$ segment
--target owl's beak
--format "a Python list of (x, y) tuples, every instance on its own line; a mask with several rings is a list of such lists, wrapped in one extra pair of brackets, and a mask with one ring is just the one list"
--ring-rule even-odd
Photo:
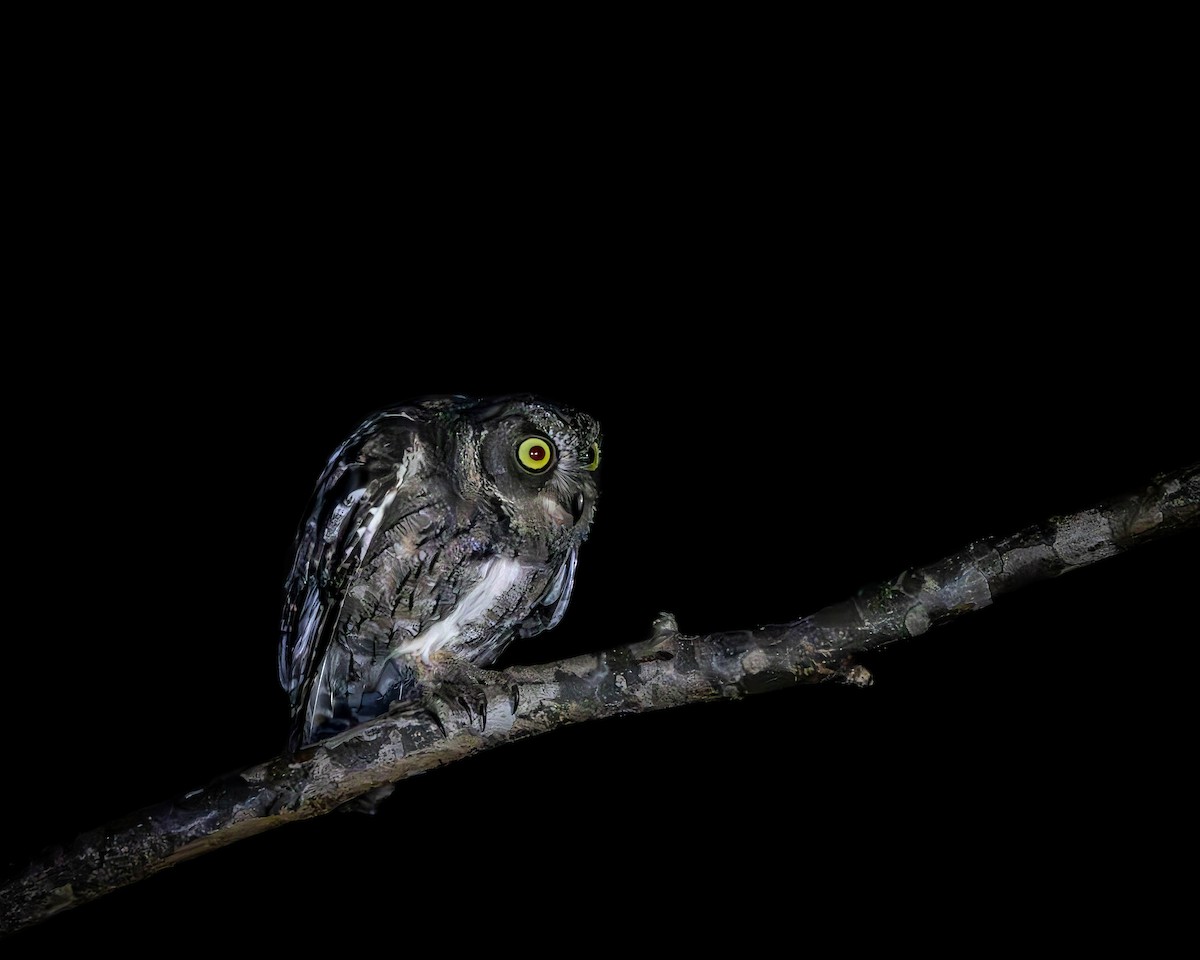
[(576, 492), (572, 499), (571, 506), (574, 522), (577, 524), (582, 516), (585, 508), (585, 497), (583, 492)]

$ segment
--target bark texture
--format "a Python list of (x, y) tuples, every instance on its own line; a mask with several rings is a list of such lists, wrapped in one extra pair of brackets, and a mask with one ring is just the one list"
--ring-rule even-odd
[(1022, 586), (1080, 568), (1166, 534), (1200, 526), (1200, 468), (1200, 463), (1157, 479), (1136, 494), (1034, 526), (1007, 537), (976, 542), (961, 551), (794, 622), (750, 630), (691, 636), (680, 633), (670, 615), (663, 615), (645, 641), (550, 664), (454, 673), (445, 684), (426, 690), (427, 710), (388, 716), (290, 756), (280, 756), (171, 801), (150, 807), (77, 837), (68, 847), (50, 851), (0, 890), (0, 932), (11, 932), (201, 854), (292, 821), (318, 816), (371, 791), (494, 746), (582, 721), (745, 695), (834, 679), (866, 685), (871, 677), (852, 661), (857, 654), (918, 635), (955, 617), (990, 605), (996, 597)]

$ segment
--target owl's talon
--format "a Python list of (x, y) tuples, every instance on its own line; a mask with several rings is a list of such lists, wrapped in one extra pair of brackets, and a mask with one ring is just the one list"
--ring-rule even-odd
[(443, 739), (447, 739), (448, 736), (445, 725), (437, 710), (430, 706), (426, 706), (425, 711), (431, 718), (439, 730)]
[(474, 703), (466, 696), (460, 695), (457, 699), (467, 713), (469, 726), (477, 721), (481, 733), (486, 729), (487, 707), (486, 696), (480, 692), (478, 698)]
[(462, 684), (451, 681), (433, 681), (426, 686), (422, 701), (424, 708), (431, 716), (445, 738), (448, 728), (456, 728), (463, 725), (461, 717), (465, 713), (467, 727), (483, 732), (486, 728), (488, 702), (486, 694), (480, 686), (473, 684)]

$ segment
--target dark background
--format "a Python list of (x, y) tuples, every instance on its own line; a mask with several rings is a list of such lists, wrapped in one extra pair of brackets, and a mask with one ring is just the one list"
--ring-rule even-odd
[[(868, 137), (804, 111), (800, 128), (750, 122), (720, 147), (646, 128), (631, 148), (581, 154), (585, 135), (538, 160), (405, 154), (347, 130), (338, 148), (286, 150), (254, 123), (199, 141), (166, 127), (154, 153), (123, 153), (57, 182), (24, 245), (23, 307), (9, 319), (11, 396), (2, 858), (13, 869), (41, 847), (279, 752), (288, 714), (274, 671), (280, 589), (296, 525), (328, 453), (376, 407), (427, 393), (533, 391), (593, 413), (604, 425), (601, 503), (570, 611), (558, 629), (511, 652), (532, 661), (635, 641), (665, 609), (690, 633), (786, 621), (967, 544), (1120, 493), (1197, 457), (1194, 367), (1181, 344), (1181, 256), (1161, 226), (1173, 202), (1169, 144), (1149, 142), (1141, 166), (1116, 161), (1105, 135), (1014, 121), (1015, 140), (954, 110), (924, 122), (899, 108), (906, 121)], [(448, 938), (464, 935), (464, 917), (504, 915), (510, 931), (570, 930), (567, 946), (611, 930), (612, 915), (683, 918), (692, 935), (849, 916), (860, 903), (922, 892), (930, 908), (990, 930), (1013, 916), (1061, 915), (1058, 885), (1100, 887), (1175, 843), (1186, 743), (1181, 648), (1194, 637), (1195, 537), (1160, 544), (1011, 596), (955, 625), (869, 657), (874, 688), (825, 686), (581, 727), (511, 746), (405, 783), (378, 817), (329, 816), (235, 844), (60, 917), (10, 941), (32, 954), (69, 942), (105, 944), (159, 937), (205, 949), (270, 939), (287, 947), (371, 941), (405, 917)], [(1020, 878), (1001, 898), (972, 896), (1000, 874)]]

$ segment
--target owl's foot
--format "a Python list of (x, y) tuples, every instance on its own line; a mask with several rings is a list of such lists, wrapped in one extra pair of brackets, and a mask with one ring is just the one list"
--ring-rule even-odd
[(480, 687), (440, 682), (423, 693), (422, 702), (424, 707), (434, 718), (444, 735), (451, 729), (462, 726), (465, 718), (465, 725), (469, 728), (477, 728), (481, 733), (486, 729), (487, 709), (487, 697)]
[(407, 707), (421, 709), (430, 714), (446, 736), (448, 731), (466, 726), (482, 732), (486, 729), (488, 702), (484, 684), (495, 678), (490, 672), (464, 661), (443, 661), (422, 671), (418, 699)]

